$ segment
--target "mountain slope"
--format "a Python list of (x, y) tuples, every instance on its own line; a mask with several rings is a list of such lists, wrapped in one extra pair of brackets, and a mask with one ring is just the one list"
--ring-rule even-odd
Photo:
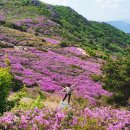
[[(125, 111), (125, 107), (116, 109), (115, 110), (116, 104), (110, 105), (106, 103), (112, 94), (102, 88), (102, 64), (107, 63), (99, 58), (91, 57), (86, 51), (86, 50), (93, 55), (95, 51), (97, 56), (105, 53), (108, 54), (112, 54), (115, 52), (116, 56), (118, 53), (123, 54), (125, 53), (125, 49), (129, 44), (130, 39), (129, 36), (115, 28), (105, 23), (101, 23), (89, 21), (77, 13), (72, 9), (68, 7), (58, 6), (54, 6), (42, 3), (37, 0), (0, 0), (0, 65), (2, 71), (0, 73), (0, 88), (4, 89), (0, 93), (4, 93), (0, 98), (0, 106), (3, 105), (3, 109), (0, 108), (3, 115), (0, 114), (0, 130), (19, 129), (26, 130), (30, 129), (41, 130), (78, 129), (91, 130), (120, 129), (118, 130), (129, 129), (130, 121), (129, 123), (130, 115), (129, 109)], [(73, 90), (70, 104), (65, 103), (67, 102), (60, 103), (64, 95), (62, 89), (69, 85), (73, 85)], [(6, 101), (7, 96), (3, 96), (10, 87), (10, 91), (8, 99)], [(12, 75), (14, 80), (11, 86), (8, 82), (12, 79)], [(11, 72), (11, 78), (6, 74)], [(4, 71), (3, 67), (7, 67), (6, 71)], [(122, 71), (121, 75), (127, 72)], [(72, 47), (66, 47), (67, 45)], [(124, 78), (128, 81), (124, 75)], [(7, 78), (7, 80), (1, 80)]]
[(125, 32), (126, 33), (130, 33), (130, 24), (126, 22), (122, 21), (108, 21), (110, 22), (106, 22), (113, 26)]
[[(44, 36), (63, 39), (61, 41), (65, 42), (65, 46), (69, 46), (73, 45), (81, 47), (86, 50), (95, 55), (96, 55), (96, 51), (98, 52), (102, 52), (108, 54), (119, 53), (121, 54), (126, 52), (124, 50), (126, 46), (130, 44), (130, 37), (126, 34), (105, 23), (101, 23), (89, 21), (69, 7), (59, 6), (54, 6), (47, 4), (41, 2), (37, 0), (12, 0), (4, 1), (6, 0), (1, 0), (0, 3), (0, 13), (1, 17), (4, 16), (5, 21), (1, 23), (3, 24), (1, 25), (11, 28), (16, 29), (30, 33), (32, 33), (35, 35), (43, 37)], [(44, 22), (44, 19), (46, 19), (46, 22)], [(38, 20), (41, 18), (43, 20)], [(37, 26), (34, 25), (37, 23)], [(31, 19), (30, 21), (28, 20)]]
[(126, 19), (121, 20), (127, 23), (130, 24), (130, 18)]

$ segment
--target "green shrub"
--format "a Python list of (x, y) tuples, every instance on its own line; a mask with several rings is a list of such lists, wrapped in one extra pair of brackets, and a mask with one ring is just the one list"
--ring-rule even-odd
[(22, 81), (15, 79), (14, 78), (12, 84), (11, 89), (14, 93), (15, 92), (21, 89), (23, 84)]
[(96, 52), (90, 48), (86, 48), (88, 49), (86, 51), (92, 56), (96, 56)]
[(109, 49), (113, 52), (119, 52), (123, 53), (123, 49), (120, 47), (119, 46), (119, 45), (114, 44), (116, 43), (112, 44), (112, 42), (109, 46)]
[(101, 75), (91, 74), (91, 76), (89, 76), (93, 79), (92, 80), (96, 82), (101, 81), (102, 77)]
[(0, 21), (0, 25), (6, 24), (5, 23), (5, 21)]
[(126, 104), (125, 100), (126, 100), (123, 95), (122, 95), (118, 93), (114, 94), (111, 96), (110, 97), (104, 96), (101, 98), (102, 104), (106, 105), (110, 104), (108, 105), (112, 105), (112, 106), (117, 108), (117, 107), (121, 106), (125, 106)]
[(108, 60), (109, 58), (109, 56), (104, 54), (105, 55), (101, 55), (98, 57), (104, 60)]
[(67, 47), (71, 44), (70, 43), (66, 41), (62, 41), (59, 45), (62, 47)]
[(83, 69), (81, 67), (73, 64), (69, 66), (72, 68), (77, 69)]
[(41, 109), (45, 106), (43, 100), (42, 101), (41, 96), (38, 96), (34, 99), (27, 97), (25, 97), (21, 98), (17, 105), (15, 105), (14, 110), (28, 110), (32, 109), (37, 108)]
[(128, 100), (130, 96), (130, 55), (129, 55), (125, 58), (120, 58), (116, 60), (112, 61), (108, 61), (108, 63), (104, 65), (103, 69), (104, 77), (103, 82), (104, 80), (105, 85), (104, 86), (103, 85), (104, 89), (110, 90), (108, 91), (114, 92), (114, 96), (113, 96), (111, 101), (113, 101), (118, 104), (123, 105), (127, 104)]
[(22, 0), (22, 2), (24, 6), (29, 5), (30, 1), (29, 3), (29, 0)]
[[(75, 126), (75, 130), (105, 130), (105, 127), (104, 127), (100, 125), (99, 124), (97, 120), (92, 118), (87, 118), (86, 125), (84, 126), (79, 125), (79, 124)], [(80, 117), (78, 120), (79, 122), (83, 122), (84, 121), (84, 117)]]
[[(40, 96), (42, 100), (45, 100), (46, 98), (46, 94), (38, 87), (36, 87), (31, 90), (27, 90), (27, 95), (29, 98), (36, 99), (37, 96)], [(31, 91), (31, 92), (30, 93), (30, 91)]]
[(31, 89), (27, 88), (26, 88), (25, 84), (21, 90), (17, 92), (12, 94), (9, 98), (9, 101), (14, 103), (14, 107), (13, 110), (28, 110), (33, 109), (37, 107), (38, 108), (43, 108), (44, 106), (44, 102), (42, 102), (46, 99), (46, 95), (38, 88)]
[(14, 24), (11, 23), (6, 21), (4, 25), (5, 26), (10, 28), (14, 28)]
[(26, 88), (25, 85), (22, 89), (15, 93), (14, 93), (10, 96), (9, 97), (8, 99), (10, 99), (8, 100), (14, 102), (17, 107), (19, 104), (19, 102), (21, 99), (22, 98), (26, 96), (27, 96)]
[(78, 97), (74, 95), (73, 97), (73, 101), (72, 101), (74, 105), (75, 106), (76, 106), (82, 109), (86, 107), (89, 103), (90, 102), (86, 99), (80, 96), (78, 96)]
[(5, 112), (7, 108), (8, 104), (7, 101), (7, 97), (8, 97), (12, 82), (12, 78), (13, 80), (12, 76), (7, 68), (0, 68), (0, 112), (2, 115), (4, 111)]

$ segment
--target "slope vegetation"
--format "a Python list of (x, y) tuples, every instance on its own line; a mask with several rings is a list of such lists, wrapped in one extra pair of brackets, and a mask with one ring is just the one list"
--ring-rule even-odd
[[(61, 46), (70, 46), (72, 45), (79, 46), (90, 52), (91, 54), (96, 55), (97, 55), (101, 52), (103, 52), (103, 54), (123, 54), (125, 53), (125, 49), (130, 43), (130, 37), (126, 34), (119, 30), (105, 23), (101, 23), (90, 21), (89, 21), (69, 7), (59, 6), (54, 6), (43, 3), (37, 0), (10, 0), (6, 1), (2, 0), (0, 2), (0, 13), (1, 17), (4, 16), (3, 21), (5, 21), (0, 23), (4, 26), (8, 27), (35, 34), (33, 35), (45, 36), (62, 38), (62, 42)], [(98, 54), (96, 54), (96, 51), (99, 52)], [(35, 25), (34, 27), (35, 23), (37, 23), (36, 26)], [(17, 24), (20, 23), (22, 24)]]

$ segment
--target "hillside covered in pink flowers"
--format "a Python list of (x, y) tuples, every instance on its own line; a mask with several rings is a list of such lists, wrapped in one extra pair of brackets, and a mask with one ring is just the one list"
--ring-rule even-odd
[[(105, 23), (101, 23), (89, 21), (69, 7), (59, 6), (55, 6), (43, 3), (37, 0), (1, 0), (0, 3), (0, 130), (130, 130), (130, 110), (128, 106), (119, 106), (116, 104), (111, 104), (107, 102), (114, 94), (114, 92), (106, 90), (103, 86), (105, 85), (104, 78), (105, 77), (103, 67), (108, 61), (115, 60), (121, 56), (127, 55), (127, 50), (130, 44), (130, 37), (126, 34)], [(68, 85), (76, 84), (73, 88), (70, 105), (61, 108), (61, 102), (65, 94), (62, 90)], [(121, 75), (125, 74), (127, 73), (121, 70)], [(126, 77), (122, 77), (125, 79), (129, 82)]]
[(83, 96), (85, 98), (89, 99), (90, 101), (94, 101), (94, 97), (97, 96), (105, 95), (109, 95), (109, 93), (101, 88), (102, 84), (99, 82), (94, 82), (91, 78), (91, 74), (101, 75), (101, 65), (100, 61), (97, 60), (92, 58), (88, 58), (84, 55), (85, 59), (81, 59), (82, 54), (79, 55), (79, 50), (75, 47), (60, 49), (43, 51), (33, 48), (29, 47), (26, 51), (22, 50), (8, 49), (1, 49), (1, 60), (0, 64), (3, 68), (4, 66), (4, 58), (4, 54), (8, 55), (8, 57), (10, 61), (12, 74), (13, 72), (15, 78), (30, 87), (31, 86), (39, 86), (43, 91), (50, 92), (60, 91), (67, 84), (72, 84), (77, 83), (77, 86), (74, 88), (78, 94)]

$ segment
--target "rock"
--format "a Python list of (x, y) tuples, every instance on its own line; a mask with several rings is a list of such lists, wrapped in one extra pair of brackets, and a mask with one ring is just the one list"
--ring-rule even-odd
[(13, 48), (15, 46), (11, 43), (9, 43), (4, 41), (0, 41), (0, 47), (5, 48), (9, 48), (7, 47)]
[(70, 104), (69, 104), (66, 102), (61, 102), (59, 106), (59, 108), (63, 109), (67, 108), (71, 108)]
[(14, 46), (14, 49), (17, 51), (23, 50), (22, 51), (24, 50), (25, 51), (29, 50), (29, 47), (23, 46)]
[(20, 101), (20, 102), (31, 103), (33, 102), (33, 99), (27, 97), (23, 97)]
[(87, 55), (85, 51), (86, 50), (84, 50), (81, 48), (76, 48), (79, 50), (79, 52), (80, 50), (83, 55)]

